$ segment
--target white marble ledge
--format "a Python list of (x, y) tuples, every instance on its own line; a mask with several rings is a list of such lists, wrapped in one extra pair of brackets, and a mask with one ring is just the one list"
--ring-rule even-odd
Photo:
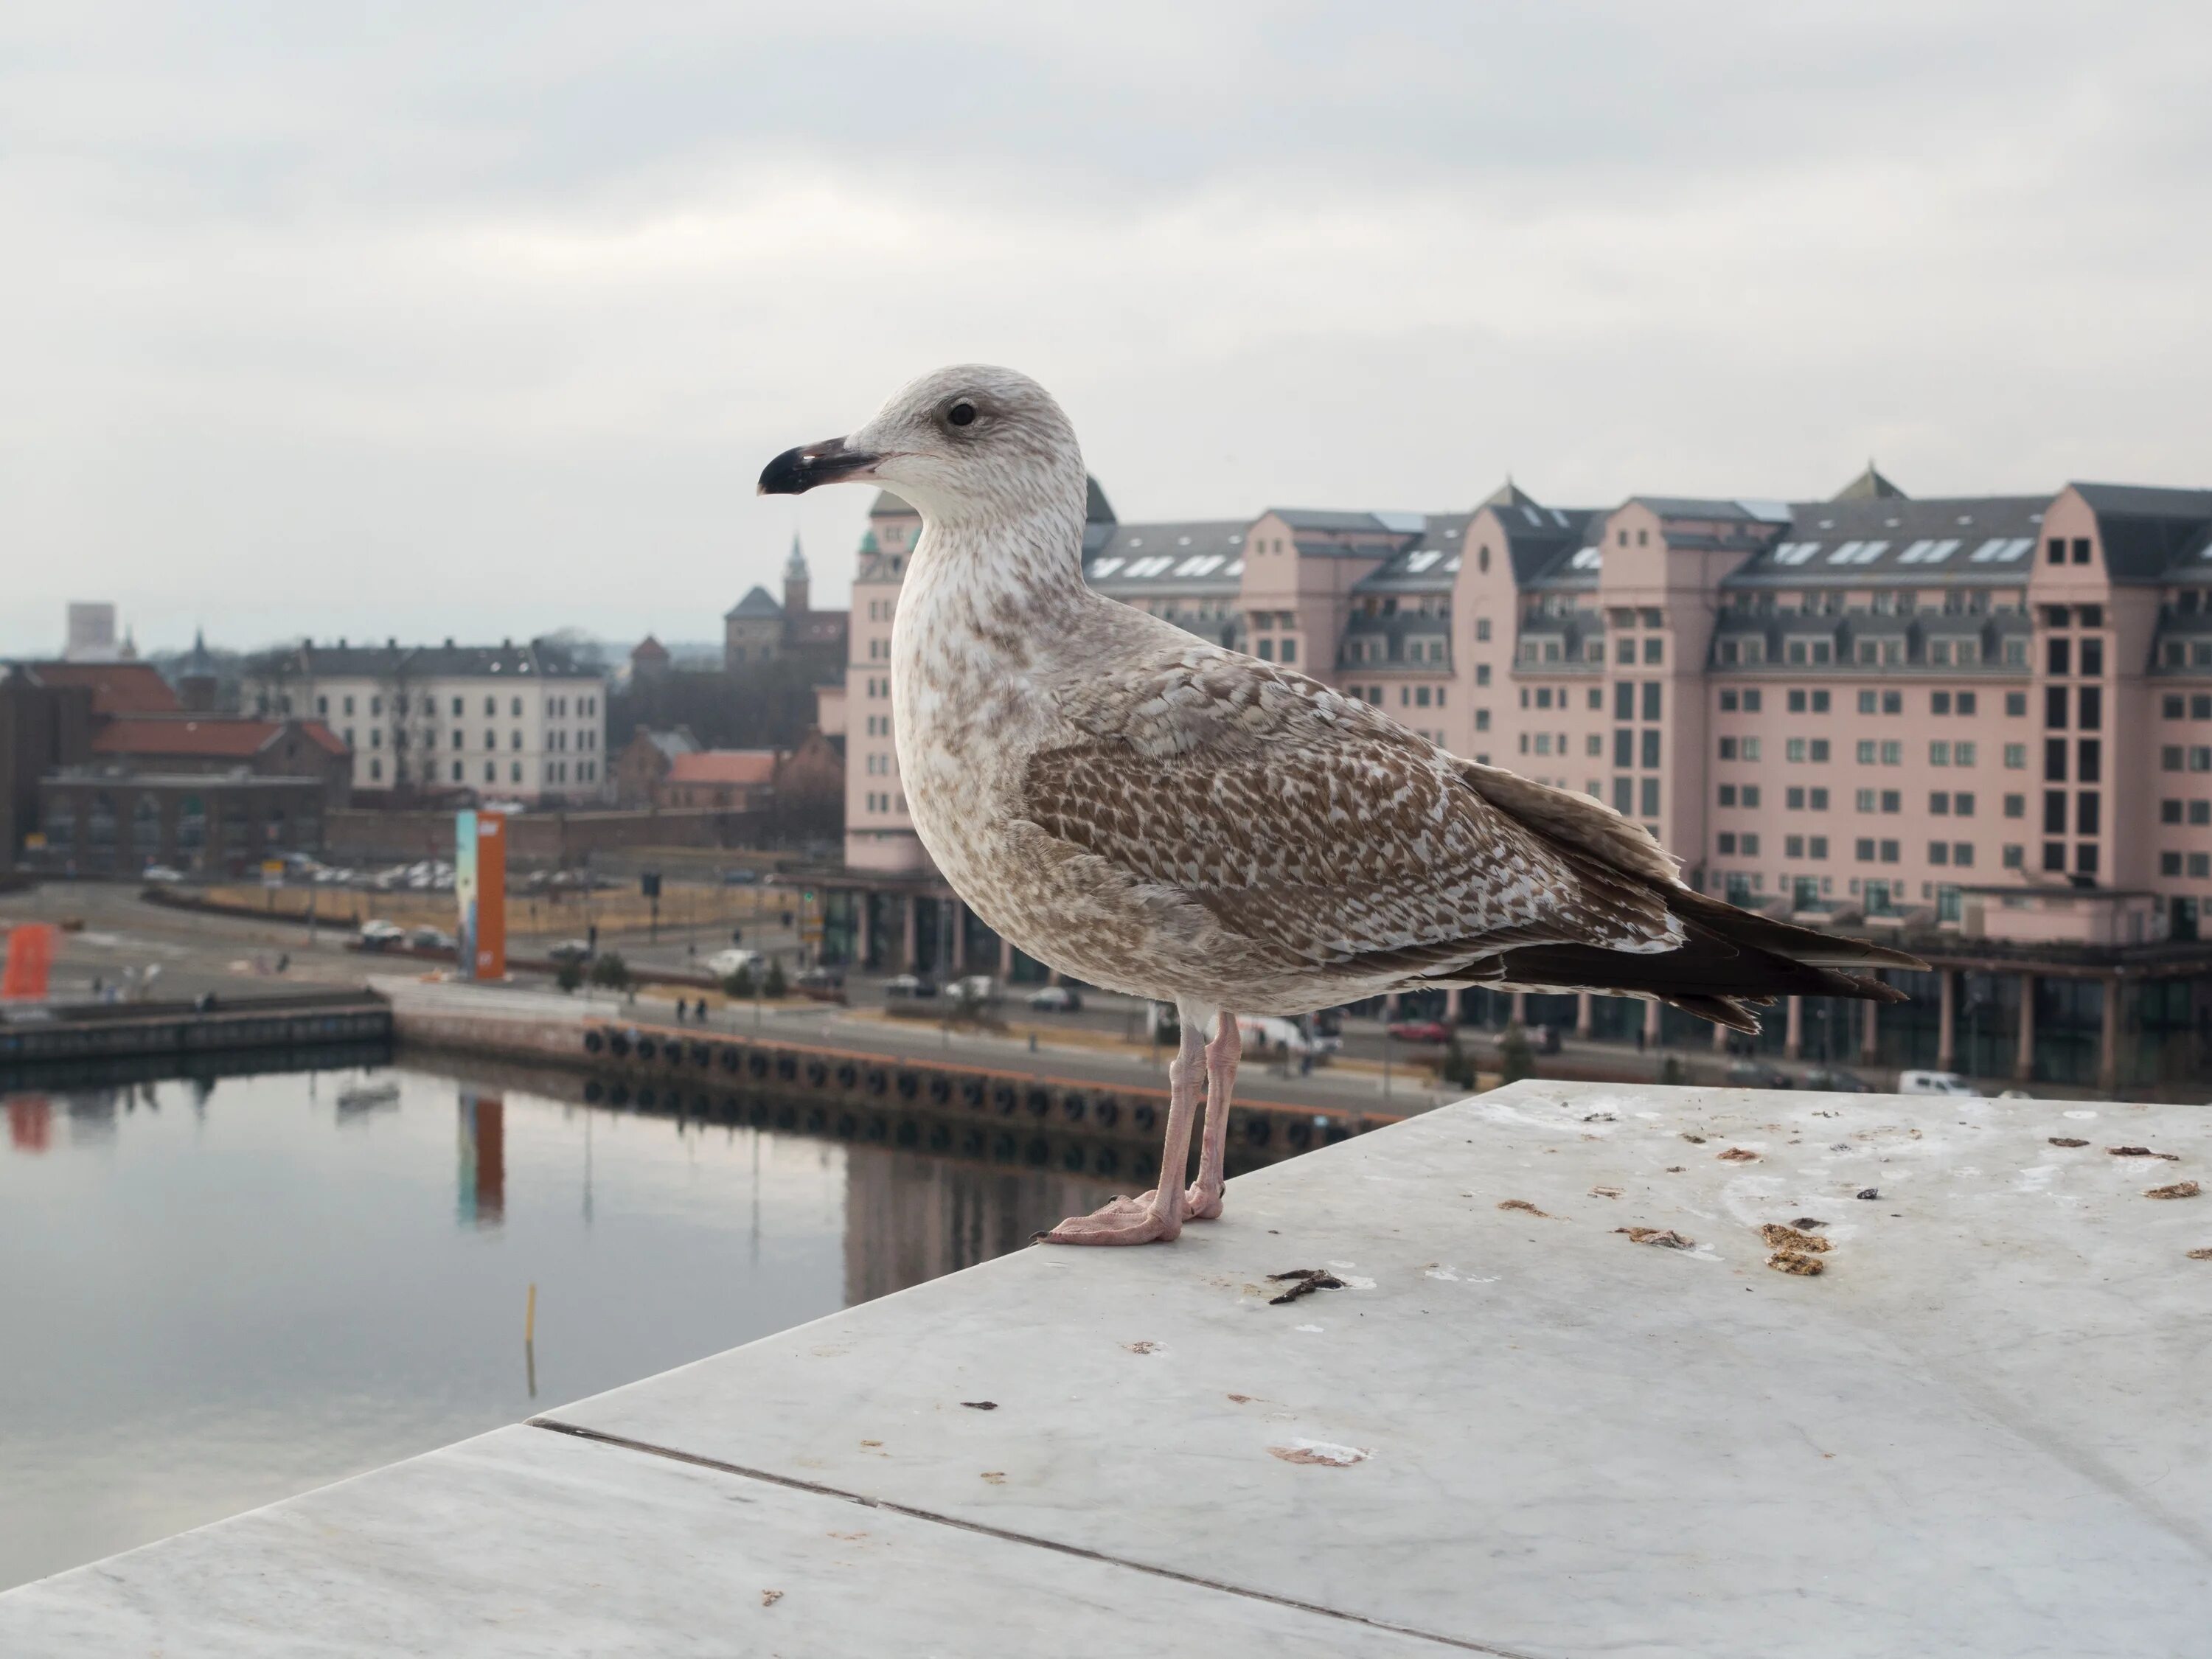
[(158, 1656), (162, 1659), (332, 1659), (343, 1656), (434, 1655), (449, 1659), (725, 1659), (732, 1655), (1033, 1659), (1039, 1655), (1183, 1652), (1391, 1659), (1449, 1651), (1434, 1643), (540, 1430), (516, 1426), (0, 1595), (0, 1652), (15, 1659)]
[[(2186, 1252), (2212, 1241), (2212, 1200), (2148, 1200), (2142, 1189), (2203, 1169), (2212, 1115), (2197, 1109), (1527, 1084), (1263, 1170), (1234, 1183), (1228, 1219), (1189, 1230), (1172, 1251), (1031, 1251), (550, 1414), (568, 1423), (1146, 1562), (1519, 1651), (1717, 1656), (2185, 1652), (2212, 1618), (2212, 1443), (2197, 1404), (2212, 1267)], [(1760, 1224), (1810, 1218), (1832, 1243), (1818, 1278), (1771, 1272)], [(1268, 1273), (1330, 1266), (1352, 1287), (1270, 1306)], [(1285, 1462), (1304, 1443), (1368, 1453), (1344, 1468)], [(1633, 1243), (1622, 1226), (1672, 1229), (1696, 1242), (1687, 1252)], [(2148, 1142), (2181, 1161), (2113, 1158), (2105, 1146)]]
[[(0, 1597), (0, 1654), (810, 1654), (1443, 1651), (1638, 1659), (2125, 1658), (2212, 1652), (2212, 1433), (2201, 1407), (2212, 1288), (2212, 1199), (2152, 1200), (2146, 1188), (2212, 1176), (2212, 1115), (2203, 1109), (1660, 1089), (1527, 1082), (1261, 1171), (1231, 1184), (1228, 1217), (1162, 1249), (1027, 1251), (547, 1414), (667, 1455), (516, 1428)], [(1817, 1277), (1772, 1272), (1761, 1225), (1807, 1220), (1831, 1245)], [(1273, 1306), (1271, 1273), (1329, 1267), (1346, 1285)], [(1636, 1243), (1629, 1227), (1678, 1232), (1689, 1249)]]

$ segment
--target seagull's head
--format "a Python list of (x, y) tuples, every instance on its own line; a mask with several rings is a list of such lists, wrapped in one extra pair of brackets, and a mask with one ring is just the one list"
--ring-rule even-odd
[(932, 520), (1073, 512), (1081, 524), (1087, 483), (1073, 426), (1054, 398), (1038, 384), (1012, 369), (963, 364), (943, 368), (916, 380), (889, 399), (866, 424), (847, 435), (797, 447), (775, 457), (759, 476), (758, 493), (795, 495), (831, 483), (869, 481), (889, 486)]

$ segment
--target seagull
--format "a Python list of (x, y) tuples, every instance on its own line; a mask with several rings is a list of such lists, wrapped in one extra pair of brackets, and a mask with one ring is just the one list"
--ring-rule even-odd
[[(1923, 967), (1914, 957), (1753, 915), (1691, 889), (1653, 837), (1600, 802), (1459, 757), (1359, 701), (1288, 668), (1215, 645), (1089, 588), (1082, 568), (1087, 476), (1073, 423), (1042, 386), (1007, 368), (963, 364), (915, 380), (854, 433), (780, 453), (760, 474), (760, 493), (795, 495), (831, 483), (868, 481), (891, 489), (922, 517), (892, 624), (890, 679), (898, 768), (915, 831), (951, 888), (989, 926), (1031, 957), (1095, 985), (1176, 1006), (1181, 1024), (1158, 1185), (1038, 1235), (1048, 1243), (1131, 1244), (1176, 1239), (1184, 1224), (1221, 1215), (1228, 1117), (1240, 1053), (1237, 1012), (1297, 1015), (1395, 992), (1439, 988), (1593, 993), (1653, 999), (1739, 1031), (1759, 1030), (1754, 1008), (1788, 994), (1902, 1000), (1868, 969)], [(1202, 1088), (1204, 1125), (1196, 1181), (1185, 1183)]]

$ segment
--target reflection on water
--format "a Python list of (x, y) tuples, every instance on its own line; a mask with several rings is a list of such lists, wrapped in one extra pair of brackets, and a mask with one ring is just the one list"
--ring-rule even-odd
[(367, 1073), (263, 1076), (8, 1096), (0, 1178), (0, 1587), (19, 1583), (529, 1415), (1017, 1248), (1038, 1227), (1101, 1201), (1102, 1189), (1079, 1177), (969, 1165), (916, 1152), (595, 1109), (522, 1087), (403, 1069)]

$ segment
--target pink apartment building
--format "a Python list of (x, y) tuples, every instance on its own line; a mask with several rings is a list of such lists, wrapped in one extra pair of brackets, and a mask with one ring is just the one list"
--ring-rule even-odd
[[(2185, 1081), (2212, 1066), (2212, 945), (2197, 938), (2212, 893), (2212, 492), (2074, 483), (2053, 495), (1910, 499), (1871, 467), (1830, 501), (1632, 497), (1612, 507), (1551, 507), (1509, 483), (1468, 514), (1270, 510), (1250, 520), (1121, 525), (1094, 484), (1085, 569), (1095, 587), (1208, 638), (1297, 668), (1371, 702), (1459, 753), (1599, 799), (1652, 828), (1703, 890), (1835, 930), (1903, 941), (1935, 971), (1895, 976), (1913, 1000), (1875, 1013), (1792, 999), (1761, 1041), (1778, 1052), (2116, 1087)], [(854, 588), (848, 678), (846, 869), (830, 876), (830, 948), (866, 962), (1030, 973), (939, 883), (905, 816), (890, 722), (890, 624), (920, 519), (888, 494), (875, 503)], [(1504, 999), (1464, 993), (1460, 1018), (1552, 1021), (1596, 1037), (1705, 1042), (1706, 1026), (1614, 999)]]

